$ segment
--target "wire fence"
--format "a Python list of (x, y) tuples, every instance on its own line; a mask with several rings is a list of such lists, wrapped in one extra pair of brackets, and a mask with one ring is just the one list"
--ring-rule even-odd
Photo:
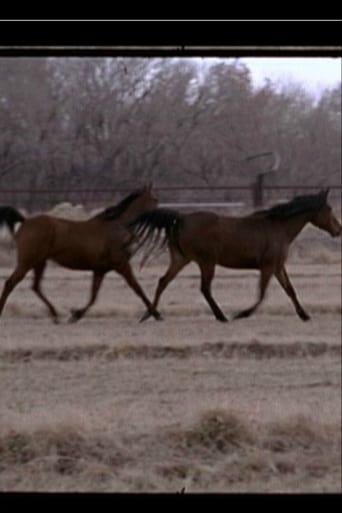
[[(161, 205), (170, 207), (187, 208), (210, 208), (208, 207), (222, 208), (238, 206), (257, 207), (268, 205), (275, 202), (290, 199), (297, 195), (314, 193), (319, 191), (322, 187), (317, 185), (279, 186), (264, 186), (260, 191), (255, 184), (251, 186), (175, 186), (155, 187), (154, 189)], [(9, 205), (19, 208), (24, 208), (29, 211), (48, 210), (57, 204), (65, 202), (75, 205), (82, 205), (88, 209), (96, 208), (116, 203), (126, 194), (131, 193), (133, 188), (119, 188), (85, 189), (38, 189), (0, 188), (0, 205)], [(330, 200), (334, 203), (340, 203), (342, 189), (340, 185), (330, 185)]]

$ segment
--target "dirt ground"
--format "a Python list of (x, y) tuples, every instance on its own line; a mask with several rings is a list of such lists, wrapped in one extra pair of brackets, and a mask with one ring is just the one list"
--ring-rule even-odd
[[(165, 321), (138, 323), (145, 307), (117, 274), (108, 275), (95, 305), (79, 323), (67, 324), (70, 309), (85, 304), (89, 294), (90, 273), (71, 271), (49, 265), (44, 282), (44, 289), (61, 314), (61, 323), (56, 325), (51, 322), (43, 305), (30, 289), (30, 277), (26, 278), (10, 296), (0, 322), (0, 491), (175, 492), (341, 492), (341, 275), (340, 248), (327, 259), (329, 247), (324, 246), (319, 257), (293, 259), (287, 267), (299, 297), (313, 319), (305, 324), (297, 317), (289, 300), (276, 281), (272, 281), (265, 303), (252, 318), (223, 324), (216, 321), (199, 291), (199, 274), (195, 265), (188, 266), (164, 292), (160, 306)], [(254, 272), (217, 269), (212, 292), (228, 317), (255, 301), (258, 275)], [(166, 268), (167, 259), (163, 257), (142, 270), (134, 263), (138, 279), (148, 295), (152, 297), (158, 279)], [(9, 275), (12, 265), (0, 266), (0, 283)]]

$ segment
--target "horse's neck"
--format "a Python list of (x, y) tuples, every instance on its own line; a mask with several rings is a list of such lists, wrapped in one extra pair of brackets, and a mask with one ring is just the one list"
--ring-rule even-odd
[(126, 211), (121, 214), (119, 218), (119, 221), (126, 226), (134, 220), (140, 213), (136, 208), (128, 207)]
[(310, 214), (306, 213), (296, 216), (295, 216), (287, 221), (285, 229), (288, 240), (290, 244), (299, 234), (308, 222), (310, 222)]

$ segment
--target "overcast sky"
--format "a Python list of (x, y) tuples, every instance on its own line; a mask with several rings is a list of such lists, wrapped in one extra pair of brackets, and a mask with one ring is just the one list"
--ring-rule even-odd
[(316, 57), (294, 58), (281, 57), (271, 58), (259, 57), (261, 58), (242, 58), (238, 60), (245, 63), (251, 71), (253, 80), (256, 85), (262, 85), (263, 81), (268, 78), (277, 83), (284, 83), (293, 82), (300, 83), (312, 94), (319, 95), (325, 87), (331, 88), (337, 85), (341, 80), (341, 68), (342, 58), (320, 58)]

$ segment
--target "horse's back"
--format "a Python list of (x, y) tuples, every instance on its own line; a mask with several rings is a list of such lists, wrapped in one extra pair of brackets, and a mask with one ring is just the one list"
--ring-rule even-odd
[(18, 244), (24, 243), (29, 240), (43, 239), (46, 235), (52, 231), (52, 226), (49, 215), (40, 214), (26, 219), (20, 226), (15, 235), (15, 239)]
[(50, 249), (54, 231), (53, 226), (48, 216), (42, 214), (27, 219), (21, 224), (14, 237), (16, 242), (19, 262), (24, 263), (28, 266), (33, 266), (38, 262), (45, 260), (48, 256)]
[(129, 255), (124, 244), (129, 241), (129, 234), (126, 228), (118, 222), (107, 223), (97, 219), (77, 221), (41, 214), (27, 219), (21, 226), (16, 235), (16, 240), (19, 260), (28, 267), (33, 267), (40, 262), (50, 259), (66, 268), (84, 270), (109, 270), (118, 266), (123, 261), (128, 259)]
[(199, 211), (184, 215), (179, 230), (179, 234), (178, 234), (180, 246), (189, 257), (196, 259), (199, 257), (208, 258), (213, 258), (216, 253), (216, 249), (218, 242), (219, 233), (218, 229), (219, 223), (219, 216), (213, 212)]
[(284, 251), (284, 241), (280, 234), (275, 232), (270, 222), (251, 216), (243, 217), (224, 217), (220, 218), (220, 246), (218, 259), (218, 263), (225, 267), (248, 269), (258, 269), (262, 266), (280, 259)]
[(258, 268), (262, 261), (270, 250), (270, 244), (267, 226), (252, 218), (229, 216), (220, 216), (211, 212), (196, 212), (184, 216), (182, 225), (179, 231), (179, 243), (188, 257), (197, 261), (209, 261), (225, 267), (240, 268)]
[(59, 218), (55, 224), (55, 233), (50, 258), (62, 266), (74, 269), (89, 269), (93, 270), (110, 268), (113, 260), (112, 252), (114, 248), (119, 247), (122, 238), (120, 226), (113, 226), (114, 223), (109, 224), (97, 219), (92, 219), (84, 221), (77, 221), (61, 220)]
[(59, 220), (55, 224), (55, 233), (50, 258), (65, 267), (74, 269), (95, 270), (107, 271), (118, 266), (120, 262), (127, 259), (129, 255), (125, 250), (124, 245), (129, 239), (129, 234), (127, 230), (121, 223), (113, 221), (109, 223), (98, 219), (90, 219), (85, 221), (77, 221)]

